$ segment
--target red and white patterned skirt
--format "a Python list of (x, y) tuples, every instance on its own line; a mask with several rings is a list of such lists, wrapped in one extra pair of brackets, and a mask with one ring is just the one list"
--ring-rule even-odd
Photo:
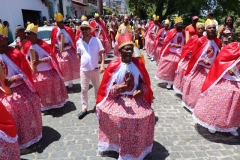
[(178, 67), (177, 73), (175, 73), (174, 84), (173, 83), (173, 88), (177, 93), (182, 94), (184, 82), (184, 77), (186, 70), (187, 69), (190, 58), (189, 57), (185, 57), (181, 64)]
[(56, 50), (56, 56), (61, 70), (64, 78), (64, 82), (67, 82), (75, 79), (79, 79), (80, 77), (80, 64), (79, 59), (74, 48), (72, 48), (62, 52), (61, 52), (58, 50)]
[(155, 118), (154, 113), (150, 106), (147, 102), (143, 97), (138, 98), (134, 98), (131, 96), (126, 97), (121, 95), (114, 98), (109, 98), (101, 105), (97, 107), (97, 113), (99, 120), (99, 122), (98, 151), (115, 151), (119, 153), (119, 159), (127, 159), (136, 160), (143, 159), (146, 155), (152, 151), (154, 132)]
[(146, 39), (147, 43), (146, 48), (146, 52), (150, 57), (154, 57), (154, 52), (152, 52), (154, 47), (154, 39), (148, 36)]
[(39, 94), (40, 98), (41, 98), (42, 106), (41, 110), (43, 111), (55, 108), (60, 108), (64, 106), (64, 105), (68, 100), (68, 96), (66, 88), (63, 81), (56, 71), (53, 69), (46, 71), (41, 71), (36, 74), (33, 76), (34, 84), (36, 89)]
[(20, 160), (20, 151), (19, 147), (18, 142), (17, 140), (15, 143), (9, 143), (1, 139), (0, 140), (0, 160)]
[(160, 58), (160, 59), (157, 70), (155, 77), (155, 78), (161, 82), (166, 82), (172, 84), (173, 84), (174, 79), (175, 75), (175, 70), (180, 57), (179, 54), (170, 52), (168, 53)]
[(215, 130), (221, 132), (229, 132), (236, 131), (237, 129), (240, 125), (240, 82), (225, 80), (226, 79), (222, 79), (206, 94), (208, 95), (201, 96), (196, 105), (194, 109), (193, 116), (196, 121), (201, 125), (206, 128)]
[(105, 55), (107, 55), (111, 50), (111, 46), (108, 40), (105, 40), (101, 39), (101, 42), (103, 46)]
[(160, 59), (160, 51), (162, 47), (163, 46), (158, 46), (156, 50), (154, 52), (154, 57), (157, 64), (159, 63)]
[(194, 73), (191, 75), (183, 78), (185, 82), (184, 82), (182, 98), (183, 105), (187, 108), (192, 112), (197, 102), (200, 97), (202, 86), (204, 82), (209, 71), (209, 69), (204, 67), (205, 66), (198, 65), (197, 66)]
[(121, 54), (118, 49), (118, 45), (119, 47), (117, 40), (114, 45), (114, 55), (118, 57), (122, 56), (121, 55)]
[(4, 92), (0, 92), (0, 99), (6, 108), (6, 109), (12, 116), (16, 125), (18, 136), (18, 142), (21, 149), (26, 148), (37, 142), (41, 139), (42, 135), (42, 123), (41, 106), (41, 102), (40, 98), (37, 93), (35, 93), (31, 92), (25, 83), (24, 83), (20, 85), (13, 88), (12, 87), (12, 92), (13, 94), (9, 96), (5, 96)]

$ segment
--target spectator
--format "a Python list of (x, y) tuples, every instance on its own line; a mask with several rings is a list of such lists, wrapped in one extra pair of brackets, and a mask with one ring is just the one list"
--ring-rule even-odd
[[(214, 18), (213, 20), (214, 15), (213, 12), (209, 12), (206, 16), (206, 18), (214, 21), (216, 25), (216, 31), (218, 31), (218, 23)], [(205, 23), (205, 27), (206, 29), (206, 25)]]
[(231, 42), (236, 40), (235, 29), (234, 25), (233, 27), (234, 21), (234, 20), (233, 16), (227, 16), (225, 19), (224, 24), (220, 26), (220, 29), (219, 27), (217, 38), (221, 39), (223, 44), (223, 46), (224, 46)]
[(189, 31), (189, 38), (193, 37), (192, 36), (197, 34), (196, 25), (198, 21), (199, 17), (197, 16), (193, 16), (192, 19), (192, 24), (188, 25), (185, 29), (185, 31)]
[(4, 26), (8, 28), (8, 36), (9, 44), (10, 44), (14, 41), (12, 32), (9, 27), (10, 26), (8, 22), (9, 21), (5, 21), (3, 22)]

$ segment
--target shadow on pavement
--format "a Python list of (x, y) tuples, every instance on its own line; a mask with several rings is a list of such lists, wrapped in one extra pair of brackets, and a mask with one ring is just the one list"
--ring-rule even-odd
[[(216, 132), (215, 134), (210, 133), (207, 128), (200, 126), (202, 125), (196, 124), (195, 123), (195, 128), (200, 135), (207, 140), (212, 142), (225, 144), (232, 145), (240, 145), (240, 138), (238, 135), (237, 137), (233, 136), (229, 133), (220, 132)], [(238, 134), (239, 132), (240, 128), (239, 130), (238, 128)]]
[[(55, 141), (58, 141), (61, 137), (61, 135), (57, 131), (52, 128), (47, 126), (43, 126), (42, 137), (42, 139), (38, 142), (32, 146), (30, 146), (27, 150), (28, 152), (27, 153), (21, 152), (21, 155), (24, 155), (34, 153), (34, 152), (41, 153), (51, 144)], [(22, 159), (20, 160), (25, 160), (23, 159)]]
[(74, 103), (69, 101), (63, 106), (65, 107), (54, 109), (53, 109), (46, 111), (41, 112), (44, 113), (44, 117), (46, 115), (52, 115), (54, 117), (61, 117), (66, 114), (76, 110), (77, 109)]
[(182, 95), (178, 93), (177, 93), (174, 95), (180, 99), (182, 99)]
[[(165, 160), (169, 155), (168, 150), (163, 146), (159, 143), (155, 141), (154, 140), (152, 152), (147, 155), (144, 159), (145, 160)], [(103, 152), (105, 153), (101, 156), (104, 157), (108, 157), (118, 159), (119, 154), (117, 152), (113, 151), (106, 151), (108, 152)]]
[(165, 160), (169, 155), (169, 153), (167, 149), (162, 145), (158, 142), (154, 141), (153, 146), (152, 152), (145, 157), (144, 160)]
[(166, 89), (166, 85), (168, 84), (164, 83), (158, 83), (158, 87)]
[[(73, 87), (72, 88), (66, 87), (68, 95), (69, 94), (80, 93), (81, 91), (81, 87), (80, 83), (76, 83), (78, 84), (73, 84)], [(89, 91), (92, 87), (93, 89), (93, 85), (89, 84)]]

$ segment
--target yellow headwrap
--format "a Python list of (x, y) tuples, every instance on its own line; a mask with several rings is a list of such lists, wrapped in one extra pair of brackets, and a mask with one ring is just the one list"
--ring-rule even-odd
[(99, 13), (95, 13), (94, 15), (94, 19), (95, 18), (99, 17)]
[(1, 24), (0, 27), (0, 35), (2, 35), (6, 37), (8, 37), (8, 28), (7, 27), (3, 28)]
[(38, 25), (35, 25), (32, 23), (28, 25), (26, 29), (26, 31), (30, 31), (36, 33), (37, 35), (38, 31)]
[(168, 19), (167, 19), (166, 19), (164, 24), (168, 24), (169, 26), (170, 22)]
[(84, 15), (81, 16), (81, 21), (87, 21), (87, 17)]
[(182, 24), (183, 21), (181, 17), (179, 16), (177, 16), (174, 20), (175, 25), (176, 24), (181, 22)]
[(216, 25), (215, 21), (211, 19), (207, 19), (207, 21), (205, 23), (205, 28), (208, 26), (213, 24)]
[(54, 14), (54, 17), (57, 23), (58, 22), (63, 21), (63, 15), (60, 13), (56, 13), (58, 14)]
[(200, 27), (198, 26), (203, 25), (204, 27), (204, 23), (197, 22), (196, 27)]
[(159, 20), (159, 16), (153, 15), (153, 20), (158, 21)]

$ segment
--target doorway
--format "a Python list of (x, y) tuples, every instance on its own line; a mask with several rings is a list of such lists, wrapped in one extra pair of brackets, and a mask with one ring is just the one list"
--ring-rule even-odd
[(27, 26), (26, 26), (28, 21), (32, 23), (35, 23), (39, 25), (41, 24), (41, 18), (40, 20), (41, 15), (41, 11), (30, 10), (26, 10), (22, 9), (22, 13), (24, 25), (25, 29)]

